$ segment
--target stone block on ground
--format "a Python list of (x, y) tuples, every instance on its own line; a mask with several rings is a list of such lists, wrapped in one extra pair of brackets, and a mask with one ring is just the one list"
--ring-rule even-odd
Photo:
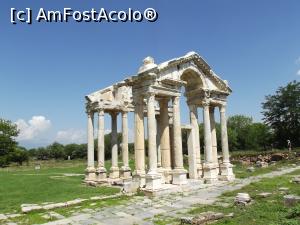
[(265, 198), (271, 195), (273, 193), (265, 192), (261, 192), (263, 193), (259, 193), (257, 196), (264, 198)]
[(290, 207), (294, 206), (300, 202), (300, 196), (292, 195), (285, 195), (284, 198), (284, 204), (286, 207)]
[(7, 218), (7, 216), (3, 214), (0, 214), (0, 222), (2, 220), (6, 220)]
[(253, 167), (248, 167), (247, 170), (249, 172), (254, 172), (255, 170), (255, 168)]
[(245, 206), (251, 202), (251, 199), (248, 193), (238, 193), (236, 197), (235, 196), (235, 201), (234, 201), (236, 205), (238, 205)]
[(300, 176), (296, 176), (294, 177), (293, 177), (291, 181), (294, 183), (299, 184), (300, 184)]
[(207, 224), (223, 218), (225, 217), (223, 213), (220, 213), (208, 211), (209, 212), (204, 212), (194, 217), (181, 217), (181, 224), (189, 224), (198, 225)]

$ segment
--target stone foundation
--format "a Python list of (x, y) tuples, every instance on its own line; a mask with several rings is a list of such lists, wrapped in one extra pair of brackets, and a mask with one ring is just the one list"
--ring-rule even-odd
[(204, 164), (203, 169), (204, 173), (203, 178), (206, 184), (207, 183), (216, 183), (214, 182), (218, 181), (218, 171), (215, 164), (211, 163), (209, 164)]
[(224, 164), (220, 164), (220, 169), (221, 173), (219, 177), (220, 180), (225, 181), (231, 181), (235, 179), (235, 175), (234, 175), (232, 167), (234, 166), (230, 163), (222, 163)]

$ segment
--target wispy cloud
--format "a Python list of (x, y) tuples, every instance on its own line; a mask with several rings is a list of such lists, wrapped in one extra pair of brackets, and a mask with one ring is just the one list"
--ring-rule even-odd
[(61, 130), (57, 132), (55, 140), (59, 142), (64, 144), (75, 143), (79, 144), (87, 142), (86, 141), (86, 131), (84, 130), (73, 129), (69, 129), (67, 130)]
[(300, 65), (300, 57), (298, 57), (295, 62), (296, 64)]
[(299, 76), (300, 76), (300, 69), (299, 69), (296, 74)]

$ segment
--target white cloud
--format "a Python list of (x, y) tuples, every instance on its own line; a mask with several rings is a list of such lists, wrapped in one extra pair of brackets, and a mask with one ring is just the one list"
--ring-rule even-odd
[(79, 143), (77, 144), (85, 143), (87, 142), (86, 137), (86, 131), (84, 130), (69, 129), (67, 130), (62, 130), (57, 132), (55, 140), (59, 142), (64, 144), (73, 143)]
[(27, 122), (23, 119), (18, 119), (15, 123), (20, 131), (19, 135), (17, 139), (19, 141), (24, 141), (31, 140), (38, 137), (41, 134), (48, 130), (51, 126), (51, 121), (46, 119), (44, 116), (34, 116)]
[(298, 70), (296, 74), (300, 76), (300, 70)]

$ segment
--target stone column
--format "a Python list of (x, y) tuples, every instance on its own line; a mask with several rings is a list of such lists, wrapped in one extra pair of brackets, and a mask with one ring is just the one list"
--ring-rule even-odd
[(187, 172), (183, 166), (183, 162), (182, 141), (181, 125), (180, 114), (180, 98), (181, 97), (177, 96), (173, 98), (173, 131), (174, 137), (173, 135), (174, 145), (174, 161), (173, 180), (173, 184), (179, 184), (177, 185), (186, 184), (187, 182), (186, 176)]
[(227, 125), (226, 114), (226, 106), (225, 104), (220, 106), (220, 113), (221, 133), (221, 141), (222, 145), (223, 161), (221, 165), (220, 166), (221, 173), (220, 178), (222, 180), (226, 180), (228, 181), (233, 180), (235, 179), (235, 175), (233, 174), (232, 165), (230, 162), (229, 150), (228, 145)]
[(147, 106), (148, 128), (148, 148), (149, 166), (149, 170), (146, 176), (146, 189), (152, 191), (160, 188), (161, 184), (161, 176), (157, 171), (157, 161), (156, 140), (156, 130), (155, 109), (155, 97), (154, 93), (150, 93), (147, 97)]
[(98, 113), (98, 154), (98, 166), (96, 171), (97, 179), (99, 182), (103, 181), (107, 178), (106, 174), (105, 161), (105, 143), (104, 138), (105, 134), (104, 125), (104, 110), (102, 109), (100, 109)]
[(129, 162), (128, 143), (128, 112), (124, 111), (122, 113), (122, 155), (123, 165), (120, 172), (121, 172), (120, 177), (124, 178), (126, 179), (131, 177), (131, 170), (129, 166)]
[(161, 138), (160, 125), (160, 115), (156, 115), (156, 122), (157, 134), (156, 138), (157, 136), (156, 140), (157, 146), (157, 165), (160, 169), (161, 165), (161, 158), (160, 143)]
[(118, 113), (116, 112), (111, 112), (111, 140), (112, 154), (111, 159), (112, 157), (111, 163), (112, 161), (112, 167), (111, 165), (109, 177), (113, 179), (119, 178), (119, 174), (118, 159), (118, 143), (117, 124), (117, 117)]
[(144, 98), (141, 96), (136, 96), (134, 99), (135, 109), (134, 113), (135, 133), (134, 138), (135, 158), (135, 169), (134, 173), (136, 178), (140, 180), (140, 185), (142, 188), (145, 184), (145, 145), (144, 124)]
[(193, 179), (201, 178), (202, 176), (202, 166), (201, 161), (200, 146), (199, 127), (198, 121), (198, 117), (197, 106), (195, 105), (189, 105), (190, 113), (190, 121), (192, 128), (191, 134), (193, 138), (194, 142), (194, 148), (196, 160), (196, 165), (197, 175), (196, 173), (194, 177), (193, 175)]
[(96, 181), (95, 169), (94, 164), (94, 112), (89, 112), (87, 113), (88, 119), (87, 134), (88, 138), (87, 149), (87, 165), (85, 181), (87, 182)]
[(213, 163), (212, 144), (212, 139), (210, 122), (209, 103), (205, 102), (203, 105), (204, 128), (204, 132), (205, 150), (205, 161), (203, 171), (204, 169), (204, 179), (206, 183), (212, 183), (216, 181), (217, 181), (218, 177), (217, 178), (218, 173), (215, 164)]
[(213, 163), (215, 163), (218, 168), (218, 161), (217, 144), (216, 130), (215, 123), (215, 118), (214, 113), (215, 109), (214, 107), (210, 107), (210, 122), (211, 128), (212, 144), (212, 151), (213, 159)]
[(161, 134), (160, 143), (161, 159), (164, 177), (166, 179), (164, 179), (166, 183), (171, 183), (172, 179), (171, 172), (171, 160), (170, 139), (169, 122), (168, 107), (168, 103), (169, 99), (165, 98), (161, 98), (159, 102), (160, 108), (160, 118), (159, 129)]

